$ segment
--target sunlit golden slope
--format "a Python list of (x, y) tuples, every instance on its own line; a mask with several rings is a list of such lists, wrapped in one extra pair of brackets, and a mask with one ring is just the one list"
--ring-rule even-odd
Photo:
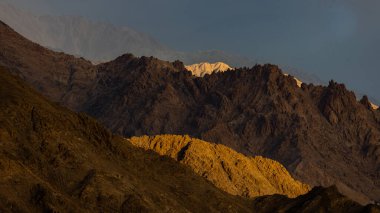
[(282, 194), (292, 198), (306, 193), (310, 190), (309, 186), (298, 181), (292, 178), (284, 166), (277, 162), (260, 156), (254, 157), (247, 157), (223, 145), (214, 144), (195, 139), (188, 136), (164, 135), (149, 137), (148, 136), (136, 137), (129, 139), (131, 143), (146, 150), (152, 150), (162, 155), (168, 156), (192, 168), (198, 174), (206, 178), (216, 186), (221, 189), (234, 195), (239, 195), (247, 197), (252, 197), (275, 194)]

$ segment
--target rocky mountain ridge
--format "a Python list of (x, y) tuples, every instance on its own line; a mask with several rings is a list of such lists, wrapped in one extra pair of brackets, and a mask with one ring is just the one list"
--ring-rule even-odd
[[(211, 74), (219, 72), (224, 72), (228, 70), (232, 70), (235, 69), (231, 67), (227, 64), (222, 62), (213, 63), (205, 62), (201, 62), (203, 63), (188, 65), (186, 65), (185, 68), (189, 71), (195, 76), (199, 77), (203, 77), (207, 74)], [(299, 78), (293, 77), (296, 80), (298, 88), (299, 86), (300, 88), (303, 82), (298, 79)], [(372, 104), (374, 109), (376, 109), (379, 107), (376, 108), (376, 105)], [(283, 75), (288, 76), (290, 75), (285, 73), (286, 74)]]

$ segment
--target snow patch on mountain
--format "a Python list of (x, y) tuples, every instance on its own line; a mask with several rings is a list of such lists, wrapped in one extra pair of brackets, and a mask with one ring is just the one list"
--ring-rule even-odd
[(370, 102), (371, 105), (374, 110), (380, 109), (378, 108), (380, 107), (374, 104), (375, 103)]
[(211, 74), (215, 72), (224, 72), (228, 70), (232, 70), (234, 69), (225, 63), (221, 62), (212, 63), (204, 62), (202, 63), (185, 66), (185, 68), (191, 72), (192, 72), (192, 74), (198, 77), (202, 77), (206, 75), (207, 74)]
[[(301, 87), (303, 82), (298, 79), (295, 77), (293, 77), (296, 81), (297, 82), (297, 86), (300, 87)], [(284, 74), (285, 76), (289, 76), (289, 74)]]

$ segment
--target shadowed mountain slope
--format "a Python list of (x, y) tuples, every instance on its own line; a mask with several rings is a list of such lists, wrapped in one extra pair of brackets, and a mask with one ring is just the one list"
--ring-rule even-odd
[(269, 159), (258, 156), (254, 157), (247, 157), (232, 150), (224, 146), (210, 143), (187, 136), (165, 135), (150, 137), (146, 136), (142, 137), (132, 137), (129, 141), (134, 145), (142, 148), (146, 150), (153, 150), (159, 154), (168, 156), (190, 167), (194, 171), (207, 179), (219, 188), (233, 195), (238, 195), (251, 198), (265, 195), (282, 194), (291, 197), (296, 197), (300, 195), (305, 194), (310, 190), (310, 187), (300, 182), (293, 179), (285, 168), (277, 162)]
[(96, 70), (90, 61), (61, 53), (56, 53), (29, 41), (23, 38), (14, 31), (9, 28), (4, 23), (0, 22), (0, 65), (4, 65), (10, 69), (15, 74), (16, 74), (36, 88), (49, 98), (53, 100), (67, 103), (67, 105), (75, 109), (83, 103), (84, 99), (83, 97), (87, 89), (91, 84), (91, 80), (96, 78)]
[(39, 211), (72, 212), (210, 212), (250, 212), (252, 208), (252, 202), (241, 198), (232, 196), (222, 192), (203, 179), (171, 159), (160, 157), (155, 154), (146, 152), (131, 145), (127, 140), (114, 136), (92, 119), (83, 114), (75, 114), (55, 104), (50, 103), (21, 82), (0, 68), (0, 175), (0, 212), (34, 212)]
[(20, 76), (48, 97), (78, 111), (84, 111), (97, 118), (115, 133), (130, 136), (165, 134), (187, 134), (204, 140), (226, 145), (245, 155), (261, 155), (278, 161), (285, 166), (294, 177), (308, 184), (328, 186), (334, 184), (345, 194), (362, 203), (380, 199), (380, 111), (371, 109), (365, 99), (357, 103), (354, 93), (347, 90), (344, 85), (331, 81), (327, 87), (302, 84), (299, 88), (293, 77), (284, 75), (276, 65), (258, 65), (250, 69), (244, 68), (208, 75), (203, 78), (196, 78), (186, 71), (181, 62), (170, 63), (147, 57), (136, 58), (131, 55), (124, 55), (111, 62), (93, 66), (87, 61), (47, 50), (23, 38), (5, 25), (0, 24), (0, 64), (9, 68), (11, 72)]
[(364, 212), (379, 213), (380, 209), (376, 206), (372, 205), (369, 205), (364, 208), (358, 207), (356, 204), (347, 202), (346, 198), (339, 193), (337, 187), (330, 187), (326, 189), (321, 187), (315, 187), (308, 193), (304, 195), (298, 197), (294, 199), (290, 199), (284, 196), (279, 195), (267, 196), (260, 197), (254, 200), (254, 209), (260, 209), (259, 211), (267, 213), (278, 212), (294, 213), (309, 212), (331, 212), (335, 213), (356, 212)]

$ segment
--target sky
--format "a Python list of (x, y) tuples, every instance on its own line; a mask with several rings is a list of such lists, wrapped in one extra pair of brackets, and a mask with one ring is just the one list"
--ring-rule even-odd
[(349, 88), (366, 93), (380, 100), (380, 71), (379, 67), (380, 57), (380, 0), (374, 0), (233, 0), (63, 0), (0, 0), (7, 1), (25, 8), (42, 14), (83, 16), (92, 20), (107, 22), (122, 26), (127, 26), (139, 31), (150, 34), (159, 41), (174, 49), (183, 51), (214, 50), (221, 50), (246, 56), (261, 63), (267, 62), (295, 68), (315, 74), (325, 81), (332, 79), (346, 83)]

